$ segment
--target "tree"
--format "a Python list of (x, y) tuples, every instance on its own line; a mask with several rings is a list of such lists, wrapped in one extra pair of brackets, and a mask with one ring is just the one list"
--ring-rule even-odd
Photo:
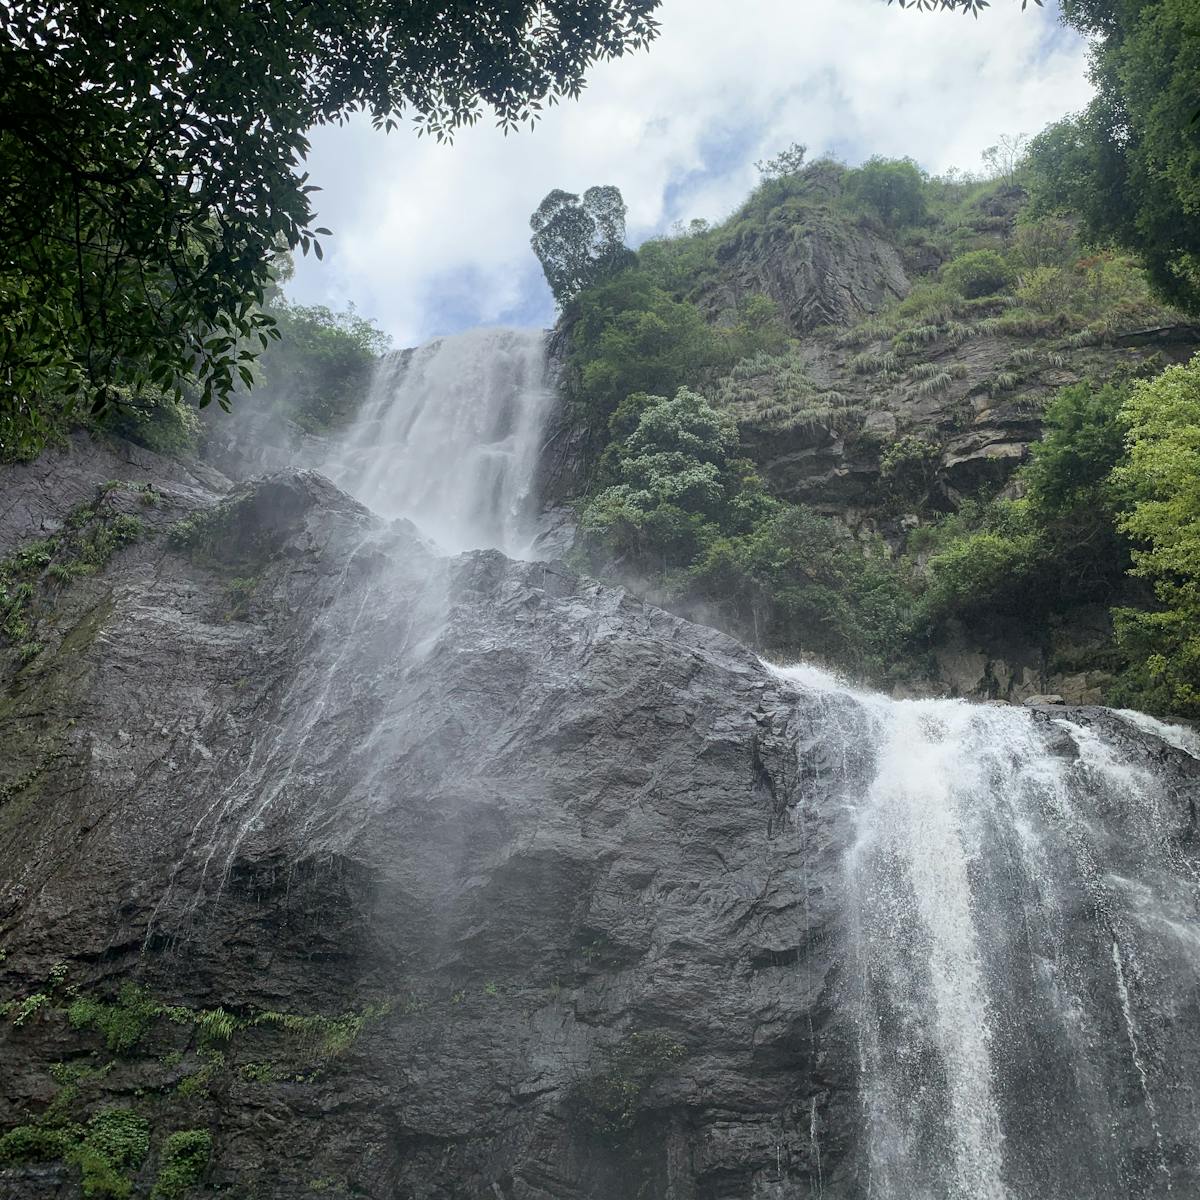
[(281, 335), (263, 354), (258, 365), (264, 399), (308, 432), (321, 433), (349, 420), (367, 391), (371, 372), (379, 356), (389, 348), (390, 338), (368, 320), (358, 315), (353, 306), (339, 314), (324, 306), (292, 305), (281, 298), (270, 309)]
[[(895, 0), (901, 8), (916, 8), (922, 10), (955, 10), (977, 17), (983, 9), (990, 6), (990, 0)], [(1022, 11), (1027, 8), (1029, 0), (1022, 0), (1021, 5)], [(1032, 0), (1038, 7), (1042, 6), (1044, 0)], [(888, 0), (889, 5), (894, 0)]]
[(1200, 121), (1197, 116), (1200, 69), (1200, 8), (1191, 0), (1072, 0), (1063, 9), (1064, 20), (1093, 39), (1091, 72), (1097, 95), (1084, 111), (1051, 126), (1031, 141), (1029, 162), (1032, 197), (1038, 212), (1066, 211), (1080, 216), (1084, 236), (1095, 243), (1113, 242), (1141, 255), (1158, 293), (1170, 303), (1200, 314)]
[(1002, 178), (1010, 188), (1016, 184), (1018, 172), (1023, 163), (1029, 140), (1027, 134), (1019, 133), (1015, 135), (1002, 135), (996, 144), (985, 149), (981, 156), (985, 164), (995, 177)]
[(798, 142), (794, 142), (773, 158), (757, 161), (755, 165), (756, 169), (764, 179), (774, 179), (796, 174), (802, 169), (808, 146)]
[(386, 130), (411, 116), (420, 132), (444, 139), (491, 108), (506, 129), (535, 119), (544, 104), (577, 94), (591, 65), (650, 43), (658, 0), (514, 0), (510, 3), (397, 4), (382, 0), (333, 0), (316, 6), (279, 0), (217, 6), (205, 0), (133, 0), (117, 4), (78, 4), (71, 0), (11, 0), (0, 18), (0, 453), (30, 451), (72, 410), (112, 402), (118, 387), (175, 386), (194, 375), (202, 398), (224, 403), (273, 328), (260, 309), (272, 256), (281, 247), (321, 253), (322, 229), (313, 227), (312, 186), (302, 172), (307, 130), (363, 111)]
[(578, 302), (579, 318), (572, 329), (572, 363), (579, 373), (579, 395), (595, 424), (606, 423), (619, 404), (636, 391), (670, 396), (713, 366), (730, 363), (730, 348), (690, 301), (677, 300), (640, 271), (628, 271), (584, 291)]
[(556, 189), (546, 196), (530, 219), (532, 231), (531, 245), (540, 262), (557, 303), (562, 307), (583, 290), (613, 273), (630, 260), (631, 255), (624, 245), (626, 208), (619, 189), (613, 186), (597, 186), (586, 190), (581, 201), (577, 195)]
[(874, 210), (887, 227), (894, 230), (920, 222), (925, 216), (925, 174), (912, 159), (887, 159), (881, 156), (874, 156), (847, 177), (847, 191), (862, 204)]
[(1173, 366), (1155, 378), (1135, 383), (1121, 413), (1127, 427), (1127, 459), (1113, 474), (1114, 483), (1132, 500), (1132, 508), (1120, 519), (1120, 528), (1140, 545), (1133, 553), (1134, 573), (1150, 581), (1161, 607), (1156, 612), (1122, 609), (1115, 613), (1119, 643), (1135, 660), (1133, 678), (1138, 700), (1147, 707), (1190, 717), (1200, 716), (1200, 354), (1187, 365)]
[(581, 527), (591, 542), (640, 566), (686, 563), (715, 535), (728, 495), (728, 468), (739, 437), (731, 417), (716, 412), (700, 395), (681, 387), (673, 397), (631, 394), (614, 415), (614, 431), (630, 430), (615, 446), (615, 473), (620, 481), (596, 494), (584, 511)]

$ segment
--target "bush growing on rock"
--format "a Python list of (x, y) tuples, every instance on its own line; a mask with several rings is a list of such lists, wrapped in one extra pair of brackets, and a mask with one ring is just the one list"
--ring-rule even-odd
[(919, 223), (926, 217), (925, 185), (928, 177), (912, 159), (888, 159), (881, 156), (874, 156), (857, 169), (849, 172), (846, 179), (846, 193), (861, 206), (876, 215), (888, 229), (896, 230)]
[(1011, 267), (997, 251), (983, 249), (967, 252), (948, 262), (942, 270), (942, 278), (957, 292), (968, 300), (996, 294), (1005, 290), (1012, 284), (1014, 277)]

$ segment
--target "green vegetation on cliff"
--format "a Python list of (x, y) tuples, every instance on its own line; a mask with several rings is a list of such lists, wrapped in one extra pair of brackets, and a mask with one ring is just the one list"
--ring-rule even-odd
[(1186, 366), (1174, 366), (1156, 378), (1135, 384), (1121, 411), (1128, 453), (1111, 478), (1127, 500), (1118, 520), (1119, 530), (1133, 540), (1134, 574), (1151, 582), (1159, 606), (1150, 612), (1126, 607), (1117, 611), (1117, 638), (1132, 664), (1117, 698), (1149, 709), (1200, 717), (1200, 354)]
[[(581, 507), (582, 557), (590, 569), (636, 581), (685, 611), (714, 620), (774, 654), (811, 654), (879, 681), (920, 678), (930, 651), (954, 629), (985, 631), (1004, 620), (1044, 637), (1081, 603), (1117, 607), (1115, 640), (1097, 656), (1125, 671), (1110, 693), (1156, 711), (1191, 712), (1195, 699), (1163, 665), (1189, 661), (1183, 612), (1186, 585), (1159, 575), (1162, 556), (1137, 548), (1147, 526), (1131, 515), (1135, 426), (1131, 404), (1164, 364), (1155, 339), (1188, 335), (1182, 317), (1158, 300), (1139, 261), (1125, 252), (1089, 243), (1071, 217), (1029, 203), (1017, 152), (1001, 179), (931, 179), (909, 160), (872, 160), (856, 170), (826, 159), (804, 166), (801, 147), (766, 166), (762, 183), (729, 220), (715, 227), (702, 222), (641, 247), (625, 266), (582, 292), (565, 309), (569, 386), (580, 424), (591, 431), (595, 468)], [(822, 287), (851, 302), (849, 318), (830, 308)], [(1127, 572), (1153, 580), (1161, 610)], [(809, 308), (840, 318), (812, 327)], [(811, 295), (791, 298), (795, 277)]]
[(1193, 0), (1071, 0), (1063, 6), (1063, 19), (1092, 40), (1092, 78), (1097, 95), (1081, 113), (1050, 126), (1032, 143), (1029, 167), (1035, 205), (1044, 212), (1061, 209), (1081, 217), (1085, 236), (1092, 242), (1114, 242), (1140, 255), (1162, 297), (1194, 314), (1200, 313), (1200, 52), (1200, 9)]

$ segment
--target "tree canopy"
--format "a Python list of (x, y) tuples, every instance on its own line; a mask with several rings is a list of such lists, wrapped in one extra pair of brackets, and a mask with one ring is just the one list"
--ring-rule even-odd
[[(901, 8), (916, 8), (922, 10), (956, 10), (974, 16), (978, 16), (982, 10), (990, 6), (990, 0), (896, 0)], [(1029, 0), (1022, 0), (1021, 5), (1022, 11), (1028, 7)], [(1033, 0), (1034, 4), (1041, 8), (1044, 0)], [(889, 5), (894, 0), (888, 0)]]
[(1160, 295), (1189, 312), (1200, 313), (1200, 118), (1200, 9), (1193, 0), (1068, 0), (1063, 7), (1063, 20), (1093, 39), (1091, 71), (1097, 95), (1083, 112), (1050, 126), (1031, 142), (1030, 169), (1034, 201), (1042, 211), (1065, 210), (1081, 217), (1085, 236), (1097, 242), (1114, 242), (1140, 254)]
[(1133, 503), (1120, 520), (1120, 528), (1136, 541), (1134, 573), (1150, 581), (1160, 605), (1158, 611), (1117, 610), (1117, 631), (1121, 644), (1140, 665), (1140, 700), (1164, 711), (1192, 717), (1200, 716), (1200, 359), (1199, 355), (1188, 364), (1171, 367), (1157, 377), (1135, 384), (1122, 410), (1129, 457), (1114, 473), (1116, 484), (1124, 489)]
[(311, 200), (316, 188), (301, 171), (309, 129), (364, 110), (380, 128), (411, 118), (420, 132), (442, 139), (492, 109), (505, 129), (534, 119), (545, 104), (577, 94), (591, 65), (645, 45), (655, 36), (657, 0), (519, 0), (501, 5), (477, 0), (399, 5), (381, 0), (336, 0), (316, 6), (264, 0), (251, 5), (188, 0), (77, 4), (70, 0), (13, 0), (0, 11), (0, 376), (0, 450), (7, 454), (37, 447), (58, 414), (82, 402), (101, 408), (124, 387), (173, 387), (194, 376), (202, 401), (226, 399), (273, 328), (260, 309), (272, 256), (280, 247), (321, 251)]
[(557, 189), (546, 196), (529, 220), (533, 232), (531, 245), (540, 262), (557, 303), (562, 306), (588, 287), (620, 268), (631, 256), (624, 243), (627, 209), (619, 189), (614, 186), (593, 186), (582, 197)]

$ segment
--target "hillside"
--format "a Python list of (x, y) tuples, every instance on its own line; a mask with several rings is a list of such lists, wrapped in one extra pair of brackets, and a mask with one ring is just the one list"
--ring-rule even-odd
[[(559, 337), (566, 391), (574, 399), (568, 441), (580, 448), (559, 491), (582, 503), (586, 563), (591, 569), (628, 581), (681, 611), (713, 620), (771, 653), (803, 652), (893, 686), (1012, 699), (1047, 691), (1092, 703), (1112, 695), (1131, 655), (1115, 647), (1108, 607), (1148, 603), (1148, 589), (1128, 578), (1129, 548), (1089, 531), (1097, 555), (1064, 565), (1055, 538), (1079, 544), (1078, 512), (1029, 513), (1030, 504), (1007, 502), (1030, 494), (1033, 447), (1066, 419), (1059, 396), (1087, 396), (1107, 383), (1120, 392), (1190, 358), (1200, 346), (1200, 327), (1155, 299), (1142, 269), (1129, 255), (1082, 246), (1074, 223), (1061, 213), (1035, 213), (1019, 183), (931, 180), (906, 161), (876, 161), (854, 170), (826, 160), (765, 181), (727, 222), (644, 244), (630, 267), (586, 290), (565, 310)], [(689, 501), (670, 483), (622, 494), (625, 447), (645, 405), (625, 399), (640, 392), (669, 397), (686, 386), (737, 429), (717, 461), (719, 498)], [(951, 582), (951, 594), (937, 596), (938, 557), (1000, 527), (1040, 538), (1036, 564)], [(780, 506), (800, 506), (809, 524), (790, 568), (763, 570), (770, 548), (747, 548)], [(779, 593), (797, 587), (798, 559), (816, 565), (810, 585), (822, 593), (780, 612)], [(865, 584), (844, 553), (852, 538), (874, 577)], [(828, 599), (842, 611), (814, 622), (810, 617)]]

